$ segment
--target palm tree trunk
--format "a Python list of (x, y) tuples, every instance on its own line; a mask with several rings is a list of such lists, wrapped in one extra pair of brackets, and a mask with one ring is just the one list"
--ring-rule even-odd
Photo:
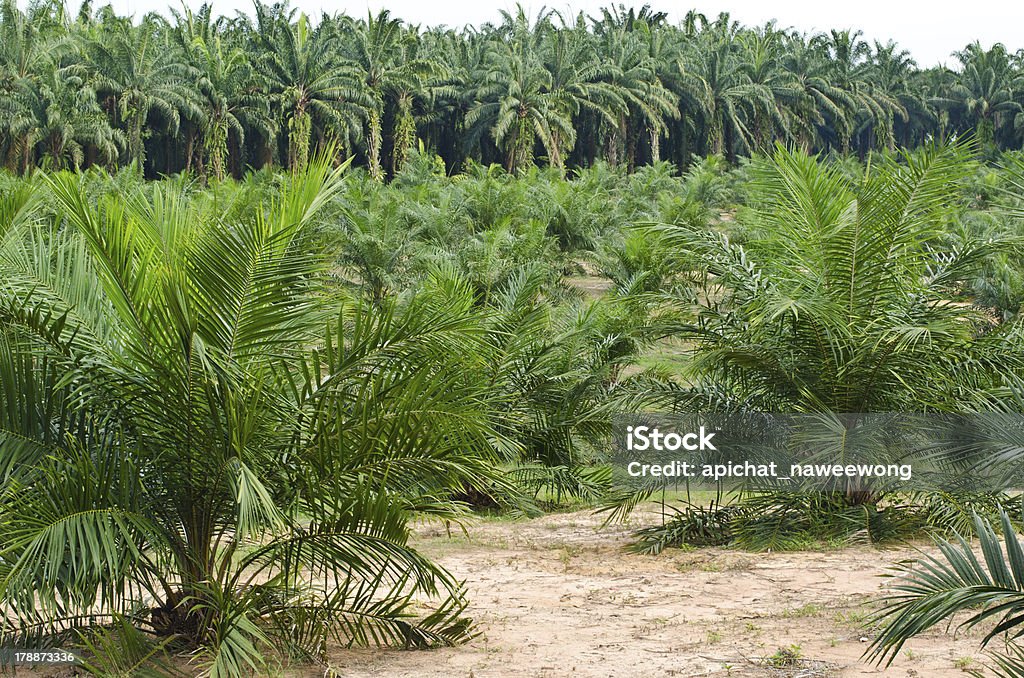
[(294, 171), (299, 172), (304, 170), (308, 162), (311, 130), (312, 125), (310, 117), (303, 107), (299, 106), (289, 121), (289, 168)]
[(55, 134), (51, 140), (51, 149), (52, 169), (56, 171), (62, 169), (62, 163), (63, 145)]
[(186, 138), (185, 161), (185, 168), (186, 172), (191, 172), (194, 158), (194, 149), (196, 136), (195, 131), (190, 128)]
[(205, 154), (209, 161), (208, 164), (215, 178), (219, 181), (223, 180), (225, 173), (225, 158), (228, 153), (228, 129), (225, 121), (218, 117), (212, 119), (206, 133), (204, 141), (204, 148)]
[(851, 142), (851, 132), (845, 123), (838, 126), (836, 132), (838, 137), (841, 155), (848, 156)]
[(144, 171), (145, 156), (142, 138), (142, 134), (143, 120), (141, 115), (136, 112), (132, 116), (129, 126), (129, 150), (130, 162), (138, 167), (140, 171)]
[(994, 125), (991, 118), (984, 116), (980, 118), (977, 127), (977, 135), (980, 142), (981, 150), (985, 149), (994, 142)]
[(635, 169), (636, 163), (637, 148), (641, 132), (635, 125), (629, 125), (626, 127), (625, 140), (625, 152), (627, 169), (630, 173)]
[(618, 165), (618, 157), (615, 131), (608, 135), (606, 142), (605, 159), (608, 163), (610, 165), (614, 167)]
[(550, 165), (555, 168), (560, 170), (564, 169), (564, 164), (560, 149), (561, 145), (560, 135), (557, 131), (553, 131), (551, 137), (551, 147), (549, 151), (549, 156)]
[(625, 143), (626, 129), (627, 122), (625, 116), (620, 116), (617, 125), (607, 139), (606, 156), (606, 160), (610, 165), (615, 166), (619, 164)]
[(368, 124), (368, 153), (369, 173), (372, 178), (377, 181), (381, 181), (383, 177), (380, 161), (380, 155), (382, 143), (382, 124), (379, 110), (375, 106), (370, 110)]
[(731, 163), (735, 163), (735, 141), (733, 133), (733, 128), (731, 126), (724, 128), (724, 151), (726, 160)]
[(241, 146), (229, 132), (228, 141), (227, 162), (228, 170), (233, 177), (238, 178), (240, 174), (241, 159), (240, 155), (242, 151)]
[(278, 153), (277, 137), (273, 136), (263, 139), (260, 148), (260, 168), (272, 169), (274, 165), (277, 151)]
[(5, 168), (12, 173), (17, 173), (20, 156), (19, 148), (20, 146), (18, 139), (14, 139), (8, 148), (5, 160)]
[(724, 125), (722, 121), (716, 117), (713, 122), (711, 130), (709, 130), (709, 144), (712, 155), (720, 155), (723, 153), (724, 139), (723, 129)]
[(529, 117), (521, 115), (518, 120), (516, 134), (509, 151), (508, 172), (516, 173), (532, 165), (534, 140), (533, 129)]
[(30, 175), (33, 166), (32, 159), (32, 145), (29, 140), (29, 137), (26, 135), (23, 145), (22, 158), (22, 173), (26, 175)]
[(412, 104), (411, 97), (403, 95), (398, 99), (399, 114), (395, 124), (392, 172), (397, 173), (404, 167), (408, 159), (409, 150), (413, 147), (416, 141), (416, 127), (411, 108)]
[(651, 162), (654, 164), (660, 162), (660, 132), (653, 127), (649, 129), (650, 139)]

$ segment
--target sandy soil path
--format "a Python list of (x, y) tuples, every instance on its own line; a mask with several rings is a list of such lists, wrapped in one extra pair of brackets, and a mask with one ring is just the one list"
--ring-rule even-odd
[[(436, 525), (418, 529), (416, 543), (466, 582), (472, 603), (470, 610), (483, 635), (469, 645), (422, 652), (350, 650), (337, 652), (332, 658), (345, 676), (460, 677), (736, 676), (840, 677), (867, 676), (931, 677), (966, 676), (965, 670), (979, 667), (978, 632), (956, 636), (937, 631), (913, 640), (885, 670), (860, 660), (872, 631), (864, 618), (885, 584), (881, 576), (892, 563), (916, 555), (911, 547), (881, 550), (867, 546), (827, 552), (753, 554), (722, 549), (673, 550), (654, 557), (622, 553), (631, 526), (656, 519), (651, 514), (635, 517), (632, 525), (600, 529), (600, 519), (588, 512), (555, 514), (525, 521), (485, 521), (452, 538)], [(764, 659), (795, 645), (799, 659), (787, 668), (773, 668)]]

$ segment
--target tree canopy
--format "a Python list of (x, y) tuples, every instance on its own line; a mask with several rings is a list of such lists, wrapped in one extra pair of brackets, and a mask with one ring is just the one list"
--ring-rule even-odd
[(631, 168), (665, 159), (685, 168), (693, 158), (718, 153), (733, 159), (769, 149), (776, 141), (812, 152), (868, 153), (873, 150), (916, 147), (929, 140), (976, 136), (984, 153), (1021, 148), (1024, 143), (1024, 52), (973, 43), (953, 53), (950, 66), (922, 68), (896, 43), (867, 42), (856, 29), (807, 34), (775, 25), (744, 26), (725, 13), (713, 19), (691, 11), (677, 25), (650, 8), (609, 7), (593, 17), (543, 10), (531, 18), (522, 8), (501, 14), (499, 22), (458, 29), (409, 25), (386, 11), (360, 18), (339, 14), (308, 17), (285, 3), (255, 5), (252, 15), (218, 16), (210, 5), (165, 16), (121, 17), (109, 5), (95, 10), (87, 0), (74, 15), (58, 0), (35, 2), (23, 13), (12, 0), (3, 0), (0, 15), (0, 156), (8, 170), (24, 173), (39, 165), (57, 168), (142, 164), (148, 177), (187, 171), (220, 177), (276, 164), (300, 170), (312, 155), (329, 144), (379, 179), (396, 173), (419, 143), (441, 155), (449, 171), (460, 171), (468, 159), (520, 172), (535, 164), (584, 168), (599, 159)]

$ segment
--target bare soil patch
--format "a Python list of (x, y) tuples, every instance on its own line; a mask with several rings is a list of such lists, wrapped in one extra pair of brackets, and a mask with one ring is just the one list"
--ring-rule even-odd
[[(955, 636), (938, 630), (910, 641), (890, 668), (880, 668), (859, 659), (873, 633), (865, 618), (887, 581), (880, 577), (892, 563), (918, 555), (912, 546), (884, 550), (866, 546), (834, 551), (756, 554), (725, 549), (671, 550), (655, 557), (623, 553), (631, 528), (658, 520), (654, 513), (635, 515), (632, 525), (601, 528), (601, 517), (578, 511), (513, 522), (486, 520), (450, 538), (442, 526), (421, 526), (416, 533), (416, 545), (467, 582), (472, 614), (479, 624), (481, 637), (464, 646), (427, 651), (338, 650), (331, 659), (345, 676), (444, 677), (739, 676), (837, 677), (868, 676), (933, 677), (966, 676), (965, 668), (979, 668), (979, 631)], [(322, 672), (306, 671), (288, 675), (311, 677)]]
[(595, 299), (600, 297), (613, 288), (613, 283), (609, 278), (598, 275), (578, 275), (565, 278), (565, 283), (572, 287), (577, 289), (583, 293), (586, 299)]

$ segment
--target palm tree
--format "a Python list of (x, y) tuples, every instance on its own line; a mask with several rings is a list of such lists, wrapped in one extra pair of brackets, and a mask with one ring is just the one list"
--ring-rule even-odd
[(715, 154), (725, 153), (731, 158), (738, 152), (751, 149), (755, 144), (752, 127), (759, 111), (769, 114), (777, 109), (772, 90), (764, 83), (756, 83), (751, 79), (748, 65), (735, 55), (734, 42), (716, 29), (702, 33), (702, 39), (690, 49), (680, 62), (680, 80), (686, 106), (699, 117), (706, 135), (708, 152)]
[[(875, 141), (891, 150), (895, 149), (897, 138), (897, 130), (901, 122), (904, 129), (905, 145), (913, 145), (907, 137), (933, 125), (935, 120), (934, 110), (926, 99), (922, 91), (915, 88), (915, 78), (916, 64), (908, 51), (900, 49), (893, 41), (883, 44), (876, 42), (869, 77), (874, 86), (886, 93), (900, 105), (893, 112), (898, 115), (881, 120), (880, 129), (874, 129)], [(919, 136), (918, 142), (924, 141), (923, 136)]]
[(833, 30), (828, 33), (815, 36), (811, 41), (812, 48), (818, 50), (827, 66), (830, 82), (845, 93), (852, 103), (852, 114), (838, 118), (835, 130), (840, 151), (847, 154), (853, 136), (857, 131), (857, 125), (871, 125), (882, 130), (883, 139), (891, 133), (893, 115), (898, 115), (905, 118), (907, 113), (898, 100), (887, 91), (874, 87), (870, 78), (871, 72), (870, 62), (871, 50), (869, 45), (860, 38), (862, 31)]
[[(460, 588), (453, 578), (407, 545), (410, 512), (420, 510), (451, 518), (458, 510), (447, 498), (466, 483), (501, 486), (493, 445), (504, 444), (487, 417), (486, 392), (464, 358), (486, 349), (469, 304), (441, 305), (425, 299), (372, 311), (331, 301), (324, 288), (328, 260), (309, 246), (317, 213), (338, 193), (342, 171), (327, 151), (291, 177), (274, 205), (249, 203), (226, 218), (215, 196), (194, 196), (183, 181), (109, 191), (95, 204), (78, 176), (56, 175), (46, 183), (54, 199), (42, 212), (29, 194), (14, 196), (20, 208), (2, 213), (0, 254), (0, 464), (5, 480), (0, 496), (0, 595), (6, 637), (33, 644), (112, 622), (121, 627), (119, 643), (159, 641), (151, 651), (187, 651), (204, 675), (237, 676), (264, 672), (278, 653), (326, 661), (326, 643), (399, 643), (413, 647), (459, 642), (470, 634)], [(409, 609), (418, 596), (442, 593), (441, 608), (422, 618)]]
[(976, 41), (956, 55), (963, 68), (950, 88), (933, 100), (934, 104), (947, 110), (961, 119), (965, 125), (960, 129), (973, 128), (984, 145), (1000, 143), (1002, 134), (1006, 128), (1012, 129), (1024, 119), (1024, 108), (1020, 100), (1024, 87), (1024, 74), (1014, 67), (1005, 47), (998, 43), (986, 52)]
[(477, 139), (484, 130), (489, 130), (494, 141), (505, 154), (505, 165), (508, 172), (515, 173), (533, 165), (535, 143), (539, 140), (551, 157), (558, 157), (558, 151), (554, 145), (556, 137), (565, 140), (575, 138), (571, 117), (564, 106), (551, 92), (552, 78), (536, 51), (530, 49), (523, 39), (507, 42), (493, 42), (488, 45), (481, 68), (473, 77), (478, 83), (474, 93), (475, 104), (466, 114), (465, 125), (472, 130), (471, 137)]
[[(682, 336), (694, 343), (693, 360), (684, 377), (695, 386), (681, 397), (688, 405), (759, 411), (857, 413), (915, 411), (919, 408), (959, 410), (964, 394), (981, 392), (1015, 371), (1018, 360), (1006, 327), (982, 331), (983, 320), (975, 309), (946, 302), (1000, 245), (967, 241), (950, 250), (941, 247), (944, 226), (953, 209), (948, 200), (950, 186), (965, 179), (969, 171), (964, 147), (941, 147), (879, 163), (860, 184), (851, 185), (839, 169), (802, 154), (780, 150), (758, 168), (758, 237), (743, 247), (705, 228), (673, 227), (661, 230), (679, 250), (679, 268), (691, 270), (704, 301)], [(855, 502), (878, 500), (852, 492), (846, 499)]]
[(636, 142), (641, 134), (662, 134), (667, 127), (666, 121), (679, 115), (676, 97), (662, 83), (656, 75), (656, 65), (652, 59), (643, 38), (644, 33), (613, 28), (600, 34), (600, 49), (607, 61), (605, 81), (609, 83), (612, 92), (627, 105), (616, 110), (615, 124), (608, 126), (606, 141), (606, 159), (613, 165), (617, 164), (624, 154), (627, 166), (632, 167), (635, 162)]
[(860, 95), (865, 83), (865, 78), (870, 50), (869, 45), (861, 39), (862, 31), (838, 30), (833, 29), (827, 33), (820, 33), (811, 39), (810, 46), (819, 52), (821, 58), (827, 66), (830, 82), (846, 93), (852, 99), (851, 114), (838, 120), (835, 130), (841, 152), (845, 153), (849, 150), (849, 146), (857, 116), (862, 114), (865, 101)]
[(979, 560), (972, 543), (961, 537), (955, 543), (943, 540), (939, 542), (940, 555), (926, 556), (913, 563), (901, 563), (899, 577), (876, 620), (883, 622), (883, 627), (866, 654), (879, 662), (891, 663), (906, 641), (940, 624), (950, 624), (957, 615), (968, 614), (957, 626), (966, 630), (985, 622), (996, 622), (982, 637), (981, 646), (985, 647), (998, 638), (1004, 646), (1003, 652), (992, 652), (994, 674), (1001, 678), (1013, 678), (1024, 674), (1024, 649), (1014, 641), (1019, 638), (1024, 608), (1024, 550), (1018, 534), (1018, 524), (1004, 511), (1000, 511), (1001, 540), (990, 523), (975, 515), (973, 528), (983, 553), (984, 566)]
[[(461, 33), (445, 28), (434, 28), (421, 33), (419, 50), (424, 58), (437, 63), (443, 76), (429, 89), (428, 106), (422, 110), (423, 122), (419, 129), (426, 146), (434, 148), (450, 168), (458, 167), (467, 159), (479, 160), (480, 138), (467, 139), (465, 117), (468, 111), (476, 105), (474, 98), (476, 84), (473, 79), (481, 70), (486, 48), (484, 37), (467, 29)], [(480, 128), (472, 131), (483, 133)]]
[[(287, 11), (280, 5), (269, 7), (257, 2), (256, 9), (257, 24), (255, 28), (262, 50), (255, 62), (277, 111), (283, 118), (287, 130), (288, 166), (299, 171), (305, 166), (311, 150), (332, 139), (347, 149), (360, 134), (364, 114), (372, 105), (371, 97), (360, 84), (359, 73), (341, 59), (336, 29), (328, 21), (313, 29), (303, 13), (294, 20), (295, 10)], [(320, 142), (312, 146), (314, 134)]]
[(557, 498), (567, 496), (597, 499), (607, 487), (607, 479), (587, 465), (586, 442), (595, 443), (609, 432), (613, 413), (623, 405), (612, 396), (618, 390), (628, 390), (630, 379), (622, 371), (633, 364), (652, 334), (646, 324), (647, 315), (639, 312), (635, 298), (624, 293), (587, 306), (556, 307), (544, 301), (545, 273), (539, 266), (518, 269), (490, 292), (493, 314), (489, 326), (495, 350), (489, 354), (485, 371), (499, 396), (493, 404), (508, 435), (521, 442), (522, 449), (513, 475), (525, 488), (537, 493), (545, 489)]
[(26, 142), (31, 148), (39, 144), (43, 156), (48, 158), (51, 169), (80, 168), (86, 160), (86, 149), (96, 152), (105, 164), (115, 164), (126, 140), (122, 132), (113, 128), (97, 101), (96, 92), (88, 85), (86, 68), (78, 64), (59, 68), (52, 65), (37, 77), (31, 100), (26, 103), (32, 126), (26, 125)]
[(794, 74), (797, 86), (804, 93), (790, 112), (790, 126), (802, 149), (807, 152), (824, 146), (822, 134), (852, 127), (851, 118), (856, 115), (857, 103), (855, 97), (832, 79), (828, 60), (817, 45), (805, 43), (803, 39), (795, 38), (789, 42), (784, 66)]
[(406, 60), (411, 63), (417, 64), (422, 73), (417, 76), (396, 82), (393, 95), (395, 100), (395, 118), (393, 136), (392, 173), (397, 173), (405, 167), (410, 151), (415, 148), (418, 136), (417, 127), (417, 117), (426, 118), (433, 117), (438, 98), (453, 93), (451, 86), (442, 84), (448, 77), (447, 70), (440, 60), (423, 48), (422, 42), (412, 29), (409, 29), (411, 36), (405, 46)]
[[(606, 125), (616, 125), (617, 114), (626, 111), (626, 103), (610, 81), (611, 73), (610, 66), (602, 61), (586, 28), (582, 14), (579, 14), (573, 27), (565, 26), (560, 30), (546, 30), (544, 45), (545, 67), (551, 75), (551, 92), (554, 105), (562, 110), (563, 114), (575, 121), (584, 111)], [(564, 166), (564, 158), (572, 149), (576, 140), (576, 126), (568, 139), (564, 137), (561, 128), (552, 128), (552, 143), (550, 161), (553, 166), (560, 169)]]
[[(259, 94), (258, 80), (251, 60), (244, 50), (224, 36), (218, 25), (211, 22), (211, 5), (203, 5), (197, 15), (186, 7), (183, 14), (171, 11), (176, 20), (176, 38), (187, 62), (199, 76), (199, 86), (201, 97), (202, 156), (212, 172), (217, 179), (224, 178), (229, 156), (235, 160), (235, 171), (239, 170), (238, 153), (229, 153), (229, 145), (239, 150), (244, 146), (246, 128), (259, 132), (266, 140), (272, 138), (276, 131), (267, 99)], [(190, 168), (193, 154), (190, 140), (186, 155), (186, 168)]]
[(49, 58), (46, 37), (42, 35), (36, 23), (18, 9), (13, 0), (4, 0), (0, 5), (0, 150), (4, 155), (4, 161), (8, 169), (25, 171), (30, 160), (31, 143), (29, 138), (33, 125), (30, 101), (34, 100), (35, 76), (46, 70)]
[(146, 158), (145, 140), (152, 132), (151, 119), (158, 120), (165, 131), (172, 135), (177, 133), (182, 115), (198, 119), (201, 115), (199, 98), (193, 83), (197, 73), (179, 59), (179, 55), (163, 37), (155, 20), (147, 18), (136, 28), (120, 24), (107, 28), (100, 26), (87, 38), (84, 48), (92, 85), (116, 127), (125, 126), (129, 162), (142, 169)]
[(405, 30), (400, 20), (392, 19), (389, 11), (383, 10), (375, 17), (370, 14), (365, 22), (352, 22), (346, 33), (351, 36), (351, 61), (370, 97), (371, 103), (367, 111), (367, 152), (370, 175), (378, 181), (383, 178), (380, 155), (382, 144), (382, 121), (387, 97), (392, 98), (397, 106), (394, 139), (394, 156), (402, 161), (393, 169), (398, 172), (408, 150), (415, 142), (415, 124), (412, 111), (413, 100), (425, 90), (429, 78), (438, 74), (440, 65), (428, 59), (415, 58), (416, 34)]
[(788, 34), (777, 29), (772, 22), (760, 29), (739, 38), (743, 49), (738, 57), (747, 67), (747, 76), (755, 89), (764, 96), (759, 97), (753, 111), (750, 133), (753, 144), (751, 151), (769, 152), (771, 139), (793, 139), (793, 118), (795, 112), (806, 110), (808, 103), (805, 93), (794, 73), (784, 69), (784, 61), (791, 39)]

